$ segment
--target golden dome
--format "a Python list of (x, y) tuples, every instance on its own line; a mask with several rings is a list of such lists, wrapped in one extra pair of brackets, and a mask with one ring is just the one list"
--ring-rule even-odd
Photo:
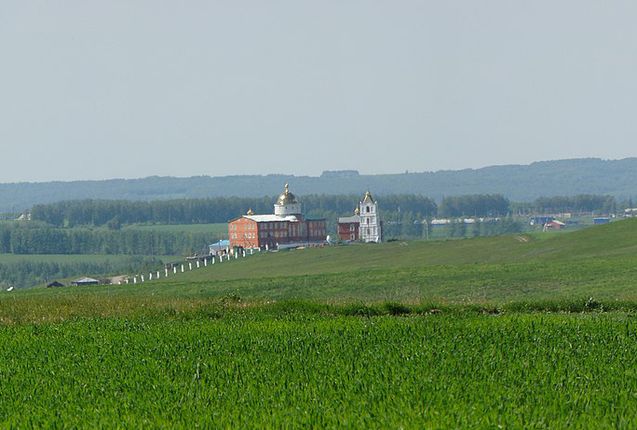
[(363, 202), (364, 203), (374, 203), (374, 200), (370, 192), (371, 191), (367, 191), (364, 197)]
[(248, 211), (247, 210), (247, 215), (249, 216), (254, 215), (254, 213), (252, 209), (250, 207)]
[(356, 215), (360, 215), (360, 210), (357, 206), (354, 211), (355, 216)]
[(297, 203), (296, 196), (289, 191), (289, 184), (286, 183), (285, 186), (284, 192), (278, 197), (277, 204), (280, 205), (296, 204)]

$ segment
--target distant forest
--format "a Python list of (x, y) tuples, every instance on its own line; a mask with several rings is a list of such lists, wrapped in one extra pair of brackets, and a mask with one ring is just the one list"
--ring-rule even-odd
[[(32, 219), (57, 227), (74, 227), (78, 226), (105, 227), (111, 230), (118, 230), (124, 225), (144, 223), (157, 224), (193, 224), (224, 223), (246, 213), (250, 208), (256, 213), (272, 213), (275, 196), (259, 198), (224, 198), (163, 200), (147, 202), (116, 200), (92, 200), (70, 201), (34, 206), (31, 211)], [(495, 193), (444, 197), (439, 205), (431, 198), (415, 195), (390, 195), (379, 198), (380, 209), (384, 219), (399, 219), (409, 214), (411, 220), (422, 220), (437, 217), (501, 217), (513, 214), (519, 215), (537, 213), (578, 212), (606, 214), (615, 212), (619, 206), (629, 204), (625, 202), (620, 204), (613, 196), (591, 195), (541, 197), (530, 203), (513, 203), (503, 196)], [(357, 205), (359, 196), (353, 195), (311, 195), (302, 197), (303, 211), (311, 218), (323, 218), (334, 221), (340, 216), (351, 214)]]
[(440, 203), (444, 197), (478, 194), (497, 194), (516, 202), (531, 202), (542, 196), (572, 196), (585, 194), (608, 195), (623, 201), (637, 196), (637, 157), (620, 160), (604, 160), (591, 158), (532, 163), (528, 165), (511, 165), (451, 171), (373, 175), (362, 175), (355, 171), (327, 172), (319, 177), (284, 175), (266, 175), (213, 177), (205, 176), (187, 178), (157, 177), (129, 180), (122, 179), (95, 181), (0, 184), (0, 213), (19, 213), (36, 205), (61, 201), (86, 199), (142, 201), (236, 197), (258, 199), (279, 194), (285, 182), (289, 182), (293, 192), (299, 195), (331, 195), (342, 194), (360, 196), (369, 189), (378, 197), (393, 195), (413, 195), (426, 196)]
[[(208, 245), (218, 238), (212, 233), (194, 233), (121, 228), (133, 224), (193, 224), (224, 223), (252, 209), (258, 213), (271, 213), (275, 196), (257, 199), (236, 198), (192, 199), (146, 202), (88, 200), (63, 202), (46, 205), (36, 205), (32, 211), (32, 222), (0, 222), (0, 253), (25, 254), (114, 254), (159, 256), (166, 255), (187, 255), (197, 252), (205, 252)], [(444, 197), (439, 205), (429, 198), (413, 195), (384, 196), (379, 202), (383, 221), (385, 239), (429, 237), (432, 226), (426, 222), (436, 217), (460, 218), (475, 217), (485, 218), (468, 229), (462, 222), (454, 224), (448, 234), (453, 237), (494, 235), (522, 231), (524, 223), (510, 216), (550, 212), (578, 212), (606, 214), (619, 207), (613, 196), (581, 195), (570, 197), (537, 198), (533, 203), (512, 203), (502, 195), (484, 194)], [(314, 196), (303, 196), (304, 211), (309, 218), (326, 218), (329, 234), (335, 234), (337, 217), (351, 214), (357, 203), (357, 196)], [(504, 218), (499, 222), (493, 222), (493, 218)]]

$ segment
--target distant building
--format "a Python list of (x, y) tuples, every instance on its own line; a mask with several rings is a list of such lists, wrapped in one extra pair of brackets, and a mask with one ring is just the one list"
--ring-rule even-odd
[(543, 229), (544, 231), (551, 230), (560, 230), (563, 228), (565, 228), (566, 224), (560, 221), (556, 220), (552, 220), (544, 224)]
[(72, 287), (73, 286), (82, 286), (95, 285), (99, 285), (100, 281), (96, 279), (85, 277), (71, 282)]
[(19, 221), (30, 221), (32, 220), (32, 216), (30, 212), (24, 212), (26, 213), (22, 213), (17, 219)]
[(378, 205), (368, 190), (361, 201), (353, 216), (338, 218), (338, 235), (341, 240), (352, 241), (359, 240), (363, 242), (374, 242), (378, 243), (382, 241), (382, 223), (378, 209)]
[(446, 226), (452, 223), (452, 220), (450, 219), (432, 219), (430, 223), (431, 226), (433, 227), (437, 227)]
[(220, 240), (217, 242), (209, 245), (209, 251), (210, 255), (218, 255), (225, 254), (228, 250), (230, 246), (230, 241), (228, 240)]
[(552, 221), (556, 219), (552, 216), (535, 216), (530, 218), (529, 223), (532, 226), (536, 225), (541, 226), (543, 226)]
[(256, 215), (250, 209), (247, 214), (228, 222), (230, 249), (238, 247), (247, 248), (277, 248), (281, 246), (290, 247), (317, 244), (324, 244), (326, 240), (326, 221), (322, 219), (305, 219), (302, 213), (301, 206), (295, 195), (290, 192), (286, 183), (284, 191), (278, 198), (274, 206), (274, 214)]
[(64, 284), (61, 283), (57, 281), (53, 281), (46, 285), (47, 288), (58, 287), (64, 287)]
[(610, 217), (596, 217), (594, 218), (593, 219), (593, 224), (596, 225), (608, 224), (611, 220)]
[(360, 236), (359, 237), (360, 219), (360, 211), (358, 207), (354, 211), (354, 216), (344, 217), (338, 217), (338, 236), (340, 240), (347, 241), (358, 241)]

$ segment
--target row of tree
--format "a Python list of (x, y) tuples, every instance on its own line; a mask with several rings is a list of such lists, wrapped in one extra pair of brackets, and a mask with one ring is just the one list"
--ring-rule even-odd
[[(62, 202), (44, 205), (37, 205), (32, 208), (32, 219), (41, 221), (53, 226), (64, 227), (85, 226), (106, 226), (117, 230), (121, 225), (140, 223), (181, 224), (224, 223), (252, 209), (256, 213), (271, 213), (274, 197), (252, 198), (236, 198), (188, 199), (143, 202), (136, 201), (83, 200)], [(439, 207), (432, 198), (416, 195), (391, 195), (383, 196), (381, 206), (383, 214), (392, 214), (411, 213), (422, 219), (438, 216), (505, 216), (509, 211), (509, 201), (501, 195), (486, 194), (448, 197), (444, 198)], [(304, 210), (309, 216), (340, 216), (351, 213), (357, 205), (359, 196), (349, 195), (309, 195), (302, 198)]]
[(169, 232), (161, 231), (127, 229), (118, 231), (110, 231), (105, 229), (65, 228), (59, 228), (35, 224), (28, 227), (18, 224), (0, 224), (0, 253), (25, 254), (113, 254), (158, 256), (159, 255), (189, 255), (206, 249), (215, 239), (213, 234), (203, 233)]
[[(268, 196), (260, 198), (225, 197), (221, 198), (165, 200), (156, 201), (92, 200), (70, 201), (34, 206), (31, 211), (33, 220), (38, 220), (57, 227), (94, 226), (106, 226), (115, 231), (123, 225), (141, 223), (180, 224), (224, 223), (252, 209), (256, 213), (271, 213), (274, 197)], [(511, 213), (521, 214), (567, 212), (589, 212), (612, 213), (622, 206), (612, 196), (596, 195), (541, 197), (530, 203), (513, 203), (500, 194), (480, 194), (444, 197), (438, 205), (432, 198), (412, 194), (381, 196), (381, 209), (384, 217), (401, 216), (405, 212), (421, 219), (436, 217), (501, 217)], [(302, 198), (304, 211), (308, 216), (321, 217), (328, 219), (352, 213), (360, 196), (350, 195), (307, 195)]]
[(162, 265), (162, 261), (156, 258), (148, 257), (132, 256), (125, 261), (119, 262), (108, 260), (88, 262), (84, 261), (63, 262), (31, 261), (19, 261), (12, 263), (0, 263), (0, 288), (4, 289), (8, 287), (27, 287), (48, 282), (53, 280), (86, 275), (99, 276), (107, 274), (134, 273), (142, 273), (149, 270), (155, 270)]
[(618, 203), (613, 196), (604, 195), (600, 195), (580, 194), (582, 195), (567, 196), (540, 197), (533, 202), (524, 204), (520, 203), (516, 204), (514, 208), (515, 212), (532, 213), (562, 213), (566, 212), (583, 213), (603, 213), (605, 214), (616, 213), (620, 207), (632, 207), (632, 202), (626, 202)]

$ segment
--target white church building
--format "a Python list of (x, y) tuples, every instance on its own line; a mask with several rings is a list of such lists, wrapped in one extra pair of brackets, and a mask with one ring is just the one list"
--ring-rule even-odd
[(338, 218), (338, 235), (341, 240), (350, 241), (356, 241), (380, 243), (382, 240), (382, 223), (378, 208), (378, 204), (374, 199), (368, 190), (364, 197), (355, 211), (353, 216)]

